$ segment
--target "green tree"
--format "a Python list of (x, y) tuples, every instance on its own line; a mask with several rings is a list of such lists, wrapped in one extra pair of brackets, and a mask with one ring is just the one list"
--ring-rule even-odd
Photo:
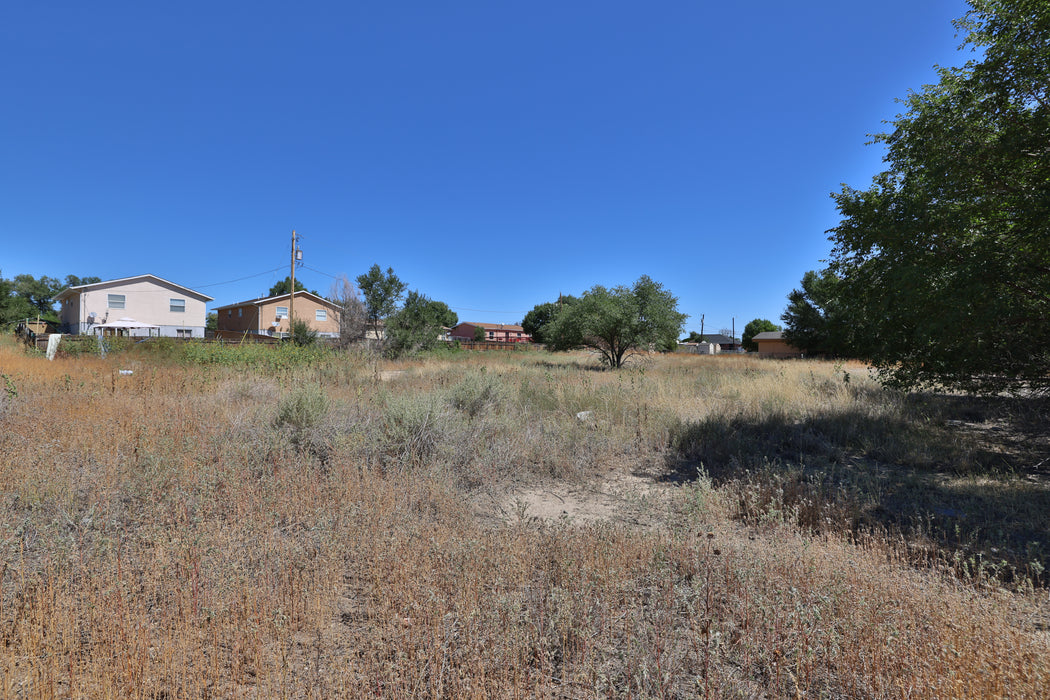
[(677, 298), (648, 276), (643, 276), (631, 287), (620, 286), (610, 289), (597, 284), (582, 295), (577, 302), (563, 309), (546, 327), (547, 347), (551, 350), (565, 350), (583, 347), (596, 351), (604, 364), (612, 368), (620, 368), (632, 354), (649, 349), (669, 350), (675, 347), (687, 316), (677, 310)]
[(97, 277), (80, 278), (69, 274), (64, 283), (58, 279), (45, 276), (36, 278), (28, 274), (20, 274), (7, 281), (0, 276), (0, 324), (6, 325), (37, 316), (53, 323), (58, 321), (58, 317), (54, 310), (52, 299), (65, 287), (102, 281)]
[(216, 331), (218, 327), (218, 316), (217, 312), (213, 311), (207, 313), (206, 318), (205, 331)]
[(781, 318), (785, 325), (783, 338), (806, 355), (840, 355), (851, 354), (848, 339), (850, 327), (854, 325), (854, 320), (841, 309), (839, 294), (841, 280), (829, 270), (819, 271), (807, 271), (801, 280), (801, 289), (795, 289), (788, 296), (788, 305)]
[(745, 350), (752, 351), (757, 351), (757, 344), (753, 342), (754, 335), (764, 332), (773, 332), (781, 330), (781, 327), (766, 319), (760, 319), (756, 318), (751, 321), (745, 326), (742, 336), (742, 345)]
[(560, 311), (576, 302), (576, 298), (570, 295), (560, 295), (558, 301), (538, 304), (528, 312), (520, 324), (525, 332), (529, 334), (535, 343), (547, 343), (545, 327), (557, 316)]
[(479, 342), (485, 341), (486, 337), (486, 333), (485, 329), (481, 326), (474, 326), (474, 341)]
[[(270, 297), (278, 296), (288, 294), (291, 286), (291, 278), (289, 274), (285, 279), (279, 281), (270, 288), (268, 295)], [(321, 296), (316, 290), (307, 290), (300, 280), (296, 278), (295, 285), (295, 291), (308, 291), (314, 295)]]
[(96, 276), (90, 276), (81, 278), (75, 275), (67, 275), (65, 278), (65, 284), (64, 288), (100, 283), (102, 279)]
[(396, 355), (433, 349), (440, 341), (443, 328), (455, 324), (456, 316), (444, 302), (431, 300), (417, 290), (409, 292), (401, 309), (388, 318), (386, 330), (387, 347), (390, 354)]
[(834, 198), (843, 218), (830, 237), (834, 243), (830, 268), (841, 280), (838, 304), (860, 329), (853, 345), (876, 366), (885, 382), (902, 387), (938, 386), (977, 392), (994, 392), (1013, 387), (1050, 388), (1050, 188), (1050, 4), (1042, 0), (971, 0), (972, 10), (955, 24), (965, 35), (965, 44), (984, 52), (982, 57), (959, 68), (939, 69), (939, 82), (905, 98), (906, 112), (894, 119), (892, 132), (875, 137), (886, 146), (885, 169), (865, 191), (845, 186)]
[(374, 264), (367, 273), (361, 275), (356, 278), (357, 285), (362, 293), (369, 323), (379, 338), (379, 323), (389, 316), (395, 313), (407, 287), (394, 273), (391, 267), (384, 273), (378, 264)]

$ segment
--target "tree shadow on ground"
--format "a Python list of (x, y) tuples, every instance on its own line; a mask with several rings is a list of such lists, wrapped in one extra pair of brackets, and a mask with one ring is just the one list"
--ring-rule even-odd
[(831, 529), (856, 533), (873, 531), (905, 536), (913, 547), (926, 548), (932, 555), (967, 567), (986, 566), (1007, 578), (1019, 575), (1048, 584), (1043, 568), (1050, 565), (1050, 463), (1050, 437), (1047, 430), (1048, 403), (1045, 399), (979, 398), (925, 394), (906, 397), (896, 414), (875, 411), (861, 399), (849, 408), (798, 419), (779, 416), (757, 418), (725, 414), (678, 426), (672, 431), (665, 464), (665, 480), (688, 483), (702, 473), (736, 495), (736, 515), (745, 519), (787, 513), (802, 527), (815, 531)]

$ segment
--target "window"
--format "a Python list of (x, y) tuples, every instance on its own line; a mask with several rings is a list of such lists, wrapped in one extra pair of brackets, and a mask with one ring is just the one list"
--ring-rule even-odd
[(192, 329), (176, 329), (176, 337), (183, 338), (188, 338), (192, 337)]
[[(243, 317), (243, 308), (238, 308), (238, 317)], [(231, 312), (232, 314), (232, 311)]]
[(108, 294), (108, 298), (107, 307), (113, 309), (125, 309), (125, 303), (126, 299), (124, 294)]
[(492, 331), (488, 331), (488, 336), (489, 338), (493, 338), (494, 336), (494, 332)]
[(278, 306), (276, 309), (276, 318), (280, 319), (288, 316), (288, 307), (284, 306)]
[(316, 309), (315, 312), (315, 321), (327, 321), (327, 309)]
[(185, 312), (185, 300), (181, 299), (171, 298), (169, 301), (169, 311), (175, 313), (181, 313)]
[(232, 317), (233, 309), (228, 309), (228, 317)]

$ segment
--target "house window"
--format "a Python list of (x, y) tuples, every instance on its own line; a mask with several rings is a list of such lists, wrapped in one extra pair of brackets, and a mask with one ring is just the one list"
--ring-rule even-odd
[(185, 313), (185, 300), (181, 299), (171, 298), (169, 301), (169, 311), (175, 313)]
[[(238, 317), (243, 317), (243, 308), (238, 308)], [(231, 312), (232, 314), (232, 309)]]
[(107, 307), (113, 309), (125, 309), (126, 296), (122, 294), (108, 294), (108, 298)]
[(316, 309), (315, 312), (315, 321), (327, 321), (327, 310), (323, 309)]
[(188, 338), (192, 337), (192, 329), (176, 329), (176, 337), (183, 338)]
[(494, 336), (494, 332), (492, 331), (488, 331), (488, 336), (489, 338), (493, 338)]
[(233, 309), (228, 309), (228, 317), (232, 317)]
[(288, 316), (288, 307), (284, 306), (278, 306), (276, 309), (276, 318), (279, 319), (284, 318)]

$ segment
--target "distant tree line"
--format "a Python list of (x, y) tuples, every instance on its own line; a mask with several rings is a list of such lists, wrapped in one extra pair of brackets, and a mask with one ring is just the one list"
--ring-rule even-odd
[(68, 275), (62, 280), (46, 276), (36, 278), (28, 274), (18, 274), (12, 279), (6, 279), (0, 273), (0, 327), (8, 327), (26, 319), (39, 319), (52, 323), (57, 323), (59, 319), (53, 305), (53, 298), (65, 288), (79, 285), (96, 283), (102, 280), (98, 277), (79, 277), (75, 275)]

